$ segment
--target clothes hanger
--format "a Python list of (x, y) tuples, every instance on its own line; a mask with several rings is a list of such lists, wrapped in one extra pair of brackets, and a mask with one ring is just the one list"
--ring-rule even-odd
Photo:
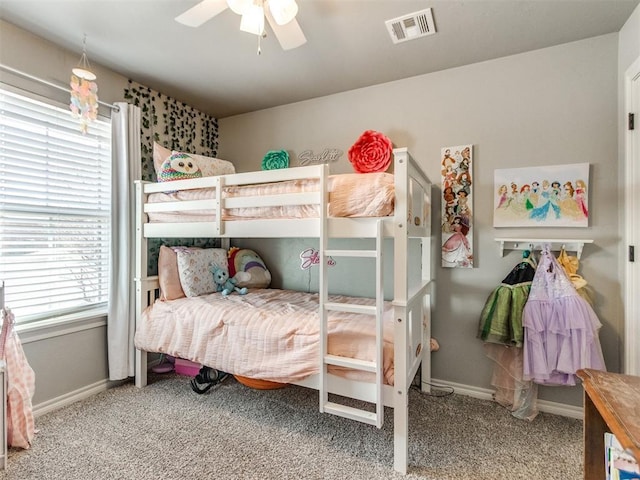
[(536, 266), (537, 268), (537, 261), (531, 249), (524, 249), (522, 253), (523, 262), (529, 263), (529, 264), (535, 268)]

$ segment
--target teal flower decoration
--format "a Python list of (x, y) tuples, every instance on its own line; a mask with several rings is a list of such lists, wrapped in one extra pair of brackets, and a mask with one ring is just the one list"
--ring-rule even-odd
[(287, 168), (289, 165), (289, 155), (286, 150), (281, 150), (273, 151), (273, 150), (267, 152), (263, 159), (262, 164), (262, 170), (269, 170)]

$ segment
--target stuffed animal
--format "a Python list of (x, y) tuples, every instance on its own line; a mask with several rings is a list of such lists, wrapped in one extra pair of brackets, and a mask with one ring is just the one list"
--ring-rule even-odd
[(267, 288), (271, 281), (271, 276), (263, 260), (255, 251), (248, 249), (241, 249), (237, 247), (231, 247), (228, 253), (228, 264), (231, 277), (237, 279), (238, 286), (253, 288)]
[(166, 159), (162, 165), (161, 170), (158, 174), (158, 181), (160, 182), (203, 177), (202, 173), (197, 163), (187, 154), (178, 152), (175, 152)]
[(235, 291), (241, 295), (247, 294), (247, 288), (240, 288), (236, 286), (237, 281), (233, 278), (229, 278), (229, 273), (227, 269), (223, 268), (215, 264), (211, 264), (210, 269), (217, 288), (217, 292), (221, 292), (224, 297)]

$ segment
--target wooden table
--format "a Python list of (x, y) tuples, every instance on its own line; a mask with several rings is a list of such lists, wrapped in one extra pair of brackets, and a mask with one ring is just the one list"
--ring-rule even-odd
[(604, 432), (610, 432), (614, 434), (622, 446), (630, 452), (640, 462), (640, 377), (588, 369), (584, 369), (577, 372), (578, 377), (583, 380), (584, 396), (584, 480), (601, 480), (606, 478)]

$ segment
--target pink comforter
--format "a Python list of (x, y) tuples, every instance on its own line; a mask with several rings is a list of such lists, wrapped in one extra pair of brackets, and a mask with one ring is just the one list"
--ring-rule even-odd
[[(394, 178), (392, 174), (384, 173), (372, 173), (370, 174), (343, 174), (330, 176), (328, 180), (329, 200), (329, 215), (333, 217), (384, 217), (392, 214), (394, 210)], [(227, 209), (223, 211), (224, 220), (245, 220), (269, 218), (314, 218), (318, 216), (318, 208), (313, 205), (284, 205), (271, 207), (254, 207)], [(228, 198), (246, 196), (255, 197), (291, 193), (318, 192), (318, 179), (308, 179), (242, 186), (225, 187), (223, 196)], [(148, 214), (150, 222), (186, 222), (213, 221), (215, 214), (214, 210), (193, 210), (178, 212), (152, 212)], [(154, 193), (149, 195), (148, 203), (157, 203), (193, 200), (215, 199), (215, 188), (176, 191), (172, 193)]]
[[(233, 374), (285, 383), (292, 383), (319, 372), (319, 327), (317, 294), (275, 289), (256, 289), (243, 296), (233, 294), (225, 298), (218, 293), (169, 301), (158, 301), (145, 311), (135, 336), (135, 346), (144, 351), (159, 352), (194, 361)], [(375, 361), (375, 316), (330, 311), (328, 349), (330, 354)], [(393, 324), (391, 303), (385, 303), (384, 324), (384, 354), (383, 371), (385, 383), (393, 385), (394, 376), (393, 359)], [(365, 381), (374, 381), (373, 374), (331, 366), (330, 372)], [(329, 302), (343, 302), (372, 305), (375, 300), (342, 296), (330, 296)]]

